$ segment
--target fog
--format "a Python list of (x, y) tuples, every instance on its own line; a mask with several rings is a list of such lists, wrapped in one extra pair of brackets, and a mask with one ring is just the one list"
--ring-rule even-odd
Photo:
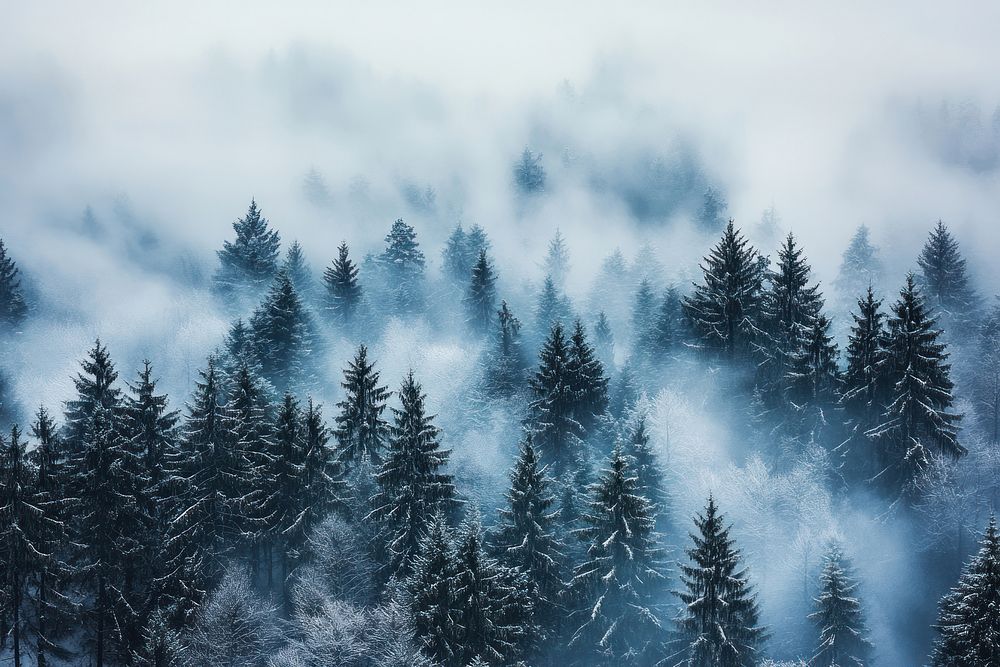
[[(1000, 78), (999, 6), (982, 3), (831, 3), (826, 8), (773, 1), (748, 5), (638, 2), (616, 8), (602, 3), (297, 3), (292, 7), (262, 2), (62, 3), (44, 1), (6, 6), (0, 61), (0, 234), (22, 271), (37, 311), (10, 345), (4, 363), (24, 412), (43, 404), (56, 414), (73, 394), (72, 376), (96, 336), (108, 344), (124, 380), (148, 356), (176, 408), (189, 396), (195, 376), (232, 321), (207, 290), (223, 243), (253, 197), (287, 245), (298, 238), (317, 276), (346, 239), (356, 260), (379, 250), (394, 218), (413, 223), (434, 276), (445, 239), (456, 224), (481, 224), (491, 238), (500, 291), (528, 319), (548, 242), (558, 228), (572, 253), (567, 293), (584, 310), (603, 259), (618, 246), (630, 261), (648, 243), (663, 267), (663, 282), (687, 287), (716, 236), (699, 233), (692, 222), (706, 186), (723, 191), (730, 216), (770, 255), (779, 239), (754, 237), (764, 210), (775, 207), (782, 231), (794, 231), (826, 292), (856, 226), (866, 223), (881, 251), (889, 294), (896, 293), (934, 222), (942, 218), (960, 241), (981, 295), (999, 291), (997, 204), (1000, 199)], [(831, 536), (846, 539), (863, 580), (879, 665), (916, 664), (926, 656), (935, 601), (913, 593), (910, 526), (835, 497), (804, 470), (773, 471), (743, 443), (742, 426), (708, 404), (726, 395), (723, 380), (692, 374), (703, 392), (672, 386), (645, 399), (656, 447), (676, 484), (673, 517), (682, 534), (710, 491), (717, 493), (756, 577), (767, 622), (792, 624), (775, 632), (776, 656), (795, 655), (802, 572), (794, 550), (818, 548)], [(473, 424), (457, 406), (475, 374), (478, 345), (461, 339), (455, 322), (391, 322), (368, 342), (392, 389), (411, 366), (422, 381), (456, 466), (483, 483), (467, 492), (489, 508), (500, 500), (521, 417), (498, 411)], [(526, 203), (512, 192), (511, 167), (526, 146), (540, 154), (549, 179), (544, 195)], [(356, 342), (333, 336), (324, 353), (320, 397), (329, 407), (340, 397), (340, 373)], [(784, 544), (785, 559), (772, 559), (773, 544)]]

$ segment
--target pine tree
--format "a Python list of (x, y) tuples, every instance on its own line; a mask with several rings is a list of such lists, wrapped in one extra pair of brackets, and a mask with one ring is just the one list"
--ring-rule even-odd
[(252, 330), (242, 318), (237, 318), (232, 324), (226, 334), (223, 345), (223, 353), (220, 363), (220, 371), (224, 384), (233, 382), (243, 366), (247, 366), (255, 375), (261, 375), (263, 371), (260, 359), (260, 353)]
[(657, 359), (662, 360), (668, 356), (681, 345), (683, 338), (683, 316), (681, 296), (679, 290), (674, 286), (670, 286), (663, 294), (650, 338), (653, 351)]
[(571, 338), (567, 368), (567, 376), (572, 397), (572, 412), (585, 433), (590, 433), (608, 406), (608, 380), (604, 373), (604, 369), (593, 348), (586, 339), (586, 334), (581, 322), (576, 320)]
[(141, 493), (146, 484), (142, 476), (142, 458), (131, 451), (119, 432), (114, 414), (108, 408), (98, 407), (94, 414), (82, 449), (74, 454), (71, 464), (78, 500), (74, 539), (78, 551), (76, 567), (89, 600), (86, 621), (89, 639), (93, 642), (95, 665), (112, 664), (129, 655), (138, 643), (139, 617), (145, 592), (140, 588), (146, 555), (142, 539), (150, 522), (141, 501)]
[(540, 464), (529, 434), (521, 446), (519, 456), (510, 474), (511, 485), (506, 494), (507, 505), (499, 510), (499, 523), (494, 541), (495, 547), (503, 562), (525, 574), (531, 586), (531, 593), (535, 601), (535, 616), (541, 628), (552, 628), (558, 624), (562, 607), (560, 596), (566, 559), (564, 548), (556, 533), (558, 511), (554, 509), (555, 499), (550, 490), (554, 482), (547, 476), (547, 469)]
[(630, 364), (626, 363), (621, 369), (616, 380), (609, 402), (609, 412), (616, 419), (622, 420), (632, 411), (640, 397), (640, 390)]
[(936, 667), (986, 667), (1000, 663), (1000, 616), (996, 611), (1000, 603), (1000, 542), (995, 517), (991, 517), (978, 552), (965, 567), (955, 587), (941, 600), (939, 617), (936, 629), (940, 635), (935, 645), (931, 663)]
[(489, 556), (484, 549), (481, 526), (476, 516), (466, 521), (457, 547), (454, 581), (454, 605), (456, 609), (456, 623), (461, 649), (459, 665), (467, 665), (478, 658), (488, 664), (503, 665), (514, 664), (525, 652), (529, 638), (535, 635), (533, 617), (533, 601), (528, 589), (528, 580), (518, 569), (505, 567)]
[(746, 571), (740, 564), (741, 556), (729, 534), (731, 527), (725, 527), (714, 500), (710, 495), (705, 513), (694, 518), (699, 534), (691, 536), (695, 546), (687, 551), (691, 564), (681, 565), (682, 582), (685, 590), (676, 594), (685, 605), (676, 621), (680, 651), (677, 655), (686, 657), (682, 663), (691, 667), (750, 667), (759, 663), (759, 646), (766, 639), (764, 629), (760, 626), (757, 602)]
[(298, 403), (291, 394), (286, 393), (277, 412), (270, 454), (266, 462), (268, 467), (263, 477), (268, 481), (262, 501), (264, 515), (268, 517), (269, 545), (277, 548), (281, 568), (282, 598), (287, 608), (290, 608), (289, 576), (297, 564), (300, 550), (304, 544), (306, 537), (304, 521), (306, 509), (303, 493), (306, 489), (305, 460), (306, 449), (304, 425)]
[(878, 249), (870, 242), (870, 229), (865, 225), (860, 225), (856, 231), (843, 255), (838, 274), (834, 284), (843, 302), (848, 303), (869, 288), (877, 288), (881, 285), (883, 277), (883, 270), (882, 263), (878, 255)]
[(312, 318), (300, 298), (288, 273), (280, 271), (264, 300), (254, 313), (250, 323), (255, 346), (259, 352), (263, 376), (280, 391), (286, 391), (308, 385), (313, 379), (310, 370), (310, 360), (316, 349), (317, 339)]
[(967, 451), (957, 440), (959, 415), (950, 411), (954, 401), (945, 345), (938, 341), (942, 332), (934, 328), (936, 322), (926, 311), (923, 299), (916, 286), (914, 276), (910, 274), (889, 319), (886, 345), (889, 369), (888, 380), (891, 385), (889, 400), (878, 425), (868, 431), (869, 436), (876, 439), (881, 455), (880, 465), (885, 483), (909, 493), (913, 491), (913, 484), (934, 451), (957, 459)]
[(932, 231), (917, 260), (920, 267), (919, 286), (930, 302), (938, 317), (949, 324), (954, 325), (968, 322), (973, 317), (978, 306), (978, 298), (971, 287), (965, 260), (962, 256), (958, 244), (944, 223), (940, 220)]
[(575, 569), (570, 586), (583, 605), (570, 616), (579, 623), (569, 643), (572, 649), (613, 664), (650, 664), (658, 649), (658, 637), (662, 632), (659, 603), (664, 581), (663, 568), (654, 530), (654, 509), (638, 488), (638, 482), (623, 452), (617, 447), (611, 456), (610, 465), (590, 489), (591, 497), (589, 509), (583, 516), (585, 527), (576, 532), (588, 545), (586, 560)]
[(73, 381), (77, 392), (77, 398), (66, 402), (65, 421), (65, 440), (70, 450), (78, 450), (83, 447), (97, 410), (102, 408), (115, 413), (121, 408), (121, 390), (113, 386), (118, 376), (106, 347), (101, 345), (99, 338), (88, 354), (88, 359), (81, 362), (82, 370)]
[(130, 395), (125, 398), (123, 410), (123, 432), (130, 442), (132, 450), (143, 457), (145, 473), (149, 483), (149, 490), (145, 495), (150, 499), (155, 499), (160, 493), (159, 487), (165, 481), (167, 460), (171, 458), (176, 444), (176, 427), (179, 420), (179, 412), (168, 409), (168, 396), (156, 393), (157, 381), (153, 378), (151, 361), (145, 360), (135, 384), (128, 383)]
[(324, 272), (324, 281), (327, 294), (326, 309), (339, 324), (346, 326), (352, 323), (357, 313), (361, 298), (362, 289), (358, 280), (359, 270), (357, 266), (349, 257), (349, 249), (345, 241), (338, 248), (338, 256)]
[(386, 248), (379, 258), (379, 263), (385, 272), (393, 299), (393, 306), (397, 314), (412, 314), (418, 312), (423, 306), (422, 284), (425, 265), (425, 257), (418, 244), (414, 228), (398, 218), (385, 238)]
[(703, 282), (695, 285), (693, 294), (683, 299), (684, 312), (691, 324), (697, 341), (703, 348), (722, 354), (732, 359), (745, 357), (749, 351), (751, 343), (756, 336), (762, 285), (762, 267), (756, 250), (752, 248), (730, 220), (720, 241), (702, 262)]
[(556, 287), (560, 290), (564, 288), (566, 279), (570, 268), (569, 257), (569, 251), (566, 242), (559, 229), (557, 229), (555, 234), (549, 243), (547, 254), (544, 261), (543, 266), (544, 273), (552, 279)]
[(490, 394), (503, 398), (508, 398), (518, 392), (523, 385), (527, 366), (521, 343), (520, 332), (521, 324), (511, 311), (506, 301), (502, 301), (501, 306), (496, 315), (493, 347), (486, 358), (485, 385)]
[(280, 241), (280, 237), (277, 231), (271, 229), (266, 218), (265, 219), (253, 199), (246, 215), (232, 224), (237, 237), (233, 242), (225, 241), (223, 248), (218, 254), (221, 265), (215, 277), (215, 287), (218, 293), (231, 302), (244, 296), (260, 293), (272, 280), (277, 270)]
[(596, 322), (594, 325), (594, 337), (595, 347), (598, 357), (606, 369), (614, 369), (614, 359), (615, 345), (613, 332), (605, 312), (603, 310), (598, 313)]
[(420, 545), (407, 586), (410, 612), (414, 622), (414, 637), (421, 647), (422, 652), (437, 664), (446, 665), (456, 665), (462, 654), (462, 649), (457, 610), (454, 605), (456, 583), (454, 579), (455, 561), (454, 545), (446, 522), (442, 514), (438, 512), (428, 518), (428, 526), (420, 541)]
[(808, 405), (821, 410), (830, 408), (835, 402), (840, 380), (840, 376), (837, 364), (838, 351), (830, 332), (830, 320), (821, 313), (804, 332), (804, 337), (798, 349), (792, 354), (787, 372), (788, 382), (788, 395), (795, 405)]
[(330, 432), (323, 420), (321, 405), (317, 404), (310, 398), (302, 416), (304, 444), (303, 473), (302, 487), (300, 492), (302, 509), (301, 528), (303, 535), (309, 535), (334, 507), (342, 506), (347, 497), (344, 467), (333, 449), (329, 448)]
[(427, 521), (437, 510), (450, 511), (457, 503), (452, 477), (444, 472), (450, 452), (441, 448), (439, 442), (440, 431), (433, 423), (433, 415), (426, 414), (425, 397), (411, 370), (403, 383), (399, 393), (401, 407), (393, 409), (394, 423), (390, 430), (389, 446), (385, 457), (376, 474), (378, 489), (373, 499), (371, 517), (379, 522), (387, 561), (386, 568), (388, 574), (403, 579), (409, 573), (421, 534), (425, 530)]
[(523, 195), (535, 195), (544, 191), (546, 184), (546, 172), (541, 163), (542, 155), (533, 153), (529, 148), (525, 147), (518, 162), (513, 166), (513, 182), (519, 193)]
[(543, 284), (542, 290), (539, 294), (535, 312), (535, 327), (541, 331), (547, 331), (557, 322), (562, 323), (570, 317), (571, 307), (567, 298), (557, 289), (556, 284), (552, 277), (547, 275)]
[(975, 411), (982, 430), (992, 444), (1000, 443), (1000, 299), (981, 325), (977, 344), (978, 352), (977, 369), (971, 383), (971, 390)]
[(19, 276), (20, 272), (15, 262), (8, 254), (7, 249), (2, 239), (0, 239), (0, 322), (7, 326), (12, 326), (21, 322), (27, 314), (27, 304), (22, 290)]
[(856, 596), (858, 585), (854, 580), (849, 563), (837, 545), (833, 545), (825, 557), (825, 564), (820, 577), (820, 594), (815, 600), (816, 611), (808, 617), (814, 621), (819, 631), (817, 649), (810, 663), (820, 667), (861, 667), (869, 662), (869, 657), (872, 647), (868, 639), (860, 602)]
[(281, 268), (289, 277), (297, 293), (302, 299), (309, 300), (314, 296), (315, 284), (311, 269), (305, 257), (300, 243), (295, 239), (287, 249), (285, 258)]
[(460, 223), (453, 229), (446, 242), (442, 254), (443, 268), (447, 277), (456, 285), (464, 286), (470, 274), (472, 267), (469, 260), (468, 245), (468, 235)]
[(872, 288), (868, 287), (866, 295), (857, 301), (857, 313), (852, 314), (854, 324), (851, 329), (847, 350), (847, 367), (843, 377), (841, 402), (844, 407), (855, 438), (864, 438), (864, 433), (876, 426), (883, 409), (889, 403), (888, 358), (886, 347), (886, 336), (885, 315), (881, 310), (882, 300), (876, 298)]
[(553, 327), (540, 353), (539, 367), (529, 381), (535, 399), (530, 403), (528, 426), (540, 448), (544, 459), (553, 464), (557, 479), (579, 464), (581, 443), (584, 432), (573, 412), (577, 399), (574, 392), (573, 375), (571, 368), (571, 350), (564, 336), (561, 324), (557, 323)]
[(636, 361), (645, 362), (653, 358), (654, 354), (654, 341), (656, 325), (656, 300), (651, 283), (647, 278), (643, 278), (636, 292), (633, 302), (631, 322), (632, 330), (632, 355)]
[(704, 231), (714, 232), (723, 227), (725, 220), (725, 215), (728, 205), (724, 195), (721, 191), (714, 187), (709, 186), (706, 190), (703, 196), (702, 204), (697, 214), (697, 223), (700, 229)]
[(380, 372), (375, 369), (375, 362), (368, 363), (366, 346), (360, 345), (355, 357), (344, 371), (344, 381), (340, 384), (345, 391), (345, 398), (336, 404), (340, 414), (335, 419), (336, 426), (335, 435), (338, 441), (341, 459), (348, 467), (361, 460), (368, 460), (377, 462), (381, 459), (388, 432), (388, 424), (382, 417), (390, 393), (386, 386), (379, 386)]
[(624, 453), (632, 459), (631, 466), (635, 472), (637, 483), (637, 492), (649, 501), (654, 517), (654, 530), (662, 537), (670, 527), (669, 514), (672, 505), (665, 484), (662, 468), (650, 445), (645, 415), (640, 415), (625, 442)]
[(477, 333), (484, 334), (488, 332), (493, 321), (493, 314), (495, 310), (497, 275), (486, 254), (486, 250), (481, 250), (476, 261), (471, 270), (471, 280), (463, 301), (466, 309), (466, 323)]

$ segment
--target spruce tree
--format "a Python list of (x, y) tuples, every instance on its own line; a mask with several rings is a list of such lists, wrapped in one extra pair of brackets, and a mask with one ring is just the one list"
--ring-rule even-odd
[(382, 456), (388, 432), (388, 424), (382, 417), (390, 393), (386, 386), (379, 386), (380, 372), (375, 369), (375, 361), (369, 362), (367, 347), (361, 344), (353, 360), (344, 371), (344, 381), (340, 384), (345, 391), (345, 398), (336, 404), (340, 412), (335, 419), (336, 427), (334, 434), (338, 441), (341, 460), (349, 467), (360, 460), (379, 461)]
[(724, 193), (715, 187), (709, 186), (704, 193), (701, 206), (698, 210), (696, 220), (699, 227), (702, 231), (715, 232), (722, 227), (725, 222), (725, 215), (728, 205)]
[(571, 309), (569, 301), (557, 288), (555, 282), (551, 276), (546, 276), (535, 309), (535, 326), (540, 331), (547, 331), (557, 322), (562, 323), (570, 317)]
[(720, 241), (704, 259), (701, 267), (703, 274), (702, 282), (695, 284), (694, 292), (683, 300), (683, 309), (691, 325), (697, 342), (702, 348), (725, 356), (730, 359), (745, 358), (751, 348), (752, 341), (757, 337), (763, 273), (757, 251), (751, 246), (730, 221)]
[(533, 153), (529, 148), (525, 147), (518, 162), (513, 166), (513, 182), (518, 192), (522, 195), (534, 195), (539, 194), (545, 190), (546, 182), (546, 173), (541, 161), (542, 157), (540, 153)]
[(865, 225), (860, 225), (851, 239), (847, 248), (843, 253), (838, 275), (834, 283), (841, 300), (846, 305), (869, 288), (877, 288), (882, 284), (883, 274), (882, 263), (878, 255), (878, 249), (870, 242), (870, 229)]
[(571, 616), (577, 626), (569, 643), (570, 649), (580, 652), (582, 658), (600, 659), (612, 664), (651, 664), (657, 654), (662, 632), (659, 604), (664, 582), (663, 566), (654, 528), (655, 510), (638, 488), (638, 482), (625, 454), (617, 447), (611, 457), (610, 464), (590, 490), (591, 498), (588, 511), (583, 515), (584, 527), (576, 533), (588, 545), (586, 558), (575, 570), (570, 586), (581, 605)]
[(661, 298), (651, 336), (652, 349), (657, 359), (662, 360), (673, 353), (681, 344), (683, 340), (683, 315), (680, 291), (674, 286), (669, 286)]
[(810, 663), (819, 667), (862, 667), (868, 663), (872, 647), (868, 639), (860, 601), (856, 596), (858, 585), (854, 579), (849, 563), (837, 545), (833, 545), (825, 557), (825, 563), (820, 578), (820, 592), (815, 601), (816, 611), (808, 617), (815, 622), (819, 632), (816, 651)]
[(788, 383), (788, 396), (795, 405), (808, 405), (820, 409), (828, 409), (835, 402), (840, 380), (840, 375), (837, 365), (838, 350), (830, 331), (830, 320), (824, 315), (820, 313), (803, 333), (804, 337), (799, 346), (791, 356), (787, 373)]
[(466, 321), (472, 330), (480, 334), (486, 334), (489, 330), (492, 323), (495, 310), (497, 275), (484, 250), (481, 250), (476, 261), (471, 270), (471, 280), (463, 301), (466, 311)]
[(78, 450), (83, 447), (97, 410), (102, 408), (115, 413), (120, 409), (122, 399), (121, 390), (113, 385), (119, 376), (106, 348), (98, 339), (88, 354), (88, 359), (81, 362), (82, 370), (73, 381), (77, 392), (77, 397), (66, 403), (65, 418), (65, 440), (70, 450)]
[(232, 324), (227, 332), (224, 341), (219, 370), (224, 383), (230, 383), (234, 382), (241, 368), (246, 365), (254, 374), (259, 376), (264, 372), (261, 363), (261, 352), (258, 348), (253, 331), (242, 318), (237, 318)]
[(524, 383), (527, 364), (521, 344), (520, 330), (521, 324), (511, 311), (506, 301), (502, 301), (500, 308), (496, 314), (494, 339), (492, 350), (486, 355), (485, 385), (490, 394), (503, 398), (508, 398), (518, 392)]
[(218, 254), (221, 265), (215, 277), (215, 287), (218, 293), (233, 304), (245, 295), (259, 294), (272, 280), (277, 270), (280, 241), (278, 232), (270, 228), (267, 219), (262, 216), (256, 202), (252, 200), (246, 215), (232, 224), (236, 235), (235, 241), (225, 241), (223, 248)]
[(437, 664), (446, 665), (457, 665), (462, 655), (462, 641), (458, 624), (458, 612), (454, 604), (456, 583), (454, 579), (455, 569), (455, 551), (451, 535), (442, 513), (438, 512), (427, 518), (428, 526), (420, 541), (419, 549), (413, 565), (413, 570), (406, 583), (409, 605), (414, 627), (414, 637), (420, 646), (423, 653)]
[(307, 302), (314, 296), (315, 284), (311, 269), (305, 257), (300, 242), (295, 239), (287, 250), (281, 268), (289, 277), (298, 295)]
[(442, 261), (445, 274), (452, 283), (457, 286), (464, 286), (470, 274), (472, 267), (469, 260), (468, 245), (468, 235), (459, 223), (452, 231), (445, 243), (445, 247), (442, 252)]
[(0, 239), (0, 322), (9, 327), (16, 325), (24, 319), (27, 313), (27, 305), (21, 285), (18, 266), (8, 254), (7, 249), (2, 239)]
[(966, 266), (966, 261), (962, 256), (958, 244), (944, 223), (940, 219), (930, 234), (917, 260), (921, 273), (919, 277), (919, 285), (934, 310), (937, 317), (951, 325), (966, 324), (973, 317), (978, 306), (978, 299), (971, 286)]
[(614, 368), (614, 359), (615, 345), (613, 332), (606, 314), (603, 310), (598, 313), (597, 319), (594, 325), (594, 342), (596, 351), (598, 356), (605, 368), (610, 370)]
[(391, 428), (387, 452), (376, 474), (378, 489), (372, 500), (373, 511), (369, 515), (381, 525), (381, 543), (385, 545), (386, 572), (402, 580), (409, 573), (421, 534), (425, 530), (427, 521), (438, 510), (449, 512), (457, 503), (452, 477), (444, 472), (450, 452), (441, 448), (439, 442), (440, 431), (433, 423), (433, 415), (426, 414), (425, 397), (411, 370), (404, 381), (399, 392), (400, 408), (393, 408), (394, 423)]
[(991, 443), (1000, 443), (1000, 300), (998, 300), (980, 328), (977, 344), (978, 355), (976, 372), (971, 383), (971, 392), (977, 417), (983, 432)]
[(935, 328), (935, 321), (928, 313), (911, 273), (889, 317), (886, 347), (888, 359), (888, 380), (892, 388), (879, 424), (867, 432), (879, 445), (881, 474), (885, 483), (907, 493), (914, 492), (914, 483), (922, 470), (928, 465), (931, 454), (936, 452), (957, 459), (967, 451), (959, 442), (957, 424), (961, 416), (951, 411), (954, 400), (952, 394), (953, 385), (945, 345), (939, 341), (941, 332)]
[(317, 404), (310, 398), (302, 415), (304, 444), (303, 473), (302, 487), (300, 491), (302, 514), (300, 521), (302, 534), (307, 537), (334, 507), (341, 507), (347, 498), (347, 492), (343, 465), (333, 449), (329, 447), (330, 432), (323, 420), (321, 405)]
[(344, 326), (350, 325), (354, 320), (360, 304), (362, 289), (358, 280), (359, 270), (357, 266), (349, 257), (349, 249), (345, 241), (338, 248), (338, 256), (324, 272), (324, 282), (326, 289), (326, 309), (332, 316), (336, 322)]
[(570, 266), (569, 261), (569, 251), (564, 238), (559, 229), (557, 229), (555, 234), (549, 243), (547, 254), (544, 261), (543, 266), (544, 273), (551, 277), (556, 287), (561, 290), (565, 287), (566, 278), (567, 278)]
[(639, 362), (647, 362), (654, 357), (654, 345), (657, 315), (656, 301), (651, 282), (646, 278), (642, 278), (633, 300), (631, 321), (632, 333), (632, 354), (634, 359)]
[(996, 611), (1000, 606), (1000, 541), (995, 518), (991, 517), (978, 552), (965, 567), (955, 587), (941, 600), (938, 621), (935, 627), (939, 634), (932, 655), (932, 664), (936, 667), (985, 667), (1000, 664), (1000, 616)]
[(414, 228), (398, 218), (393, 224), (385, 239), (386, 247), (378, 260), (388, 281), (393, 301), (394, 313), (403, 315), (417, 313), (423, 306), (423, 295), (422, 286), (425, 263), (425, 257), (418, 244)]
[(157, 380), (153, 378), (151, 361), (145, 360), (135, 384), (128, 384), (130, 394), (125, 399), (123, 410), (123, 432), (130, 442), (134, 452), (141, 454), (150, 489), (145, 494), (151, 501), (160, 495), (160, 485), (165, 482), (167, 461), (172, 457), (176, 442), (176, 429), (179, 419), (179, 412), (168, 409), (168, 395), (156, 393)]
[(609, 412), (616, 419), (625, 419), (633, 409), (640, 397), (640, 389), (630, 364), (626, 363), (619, 372), (610, 396), (609, 405)]
[(586, 435), (595, 429), (595, 425), (608, 408), (608, 380), (604, 373), (604, 369), (593, 348), (587, 340), (585, 331), (581, 322), (576, 320), (570, 342), (569, 357), (567, 365), (567, 374), (572, 400), (571, 411)]
[(499, 510), (499, 524), (495, 531), (494, 545), (502, 561), (512, 567), (516, 567), (528, 578), (535, 603), (535, 617), (540, 628), (553, 628), (559, 623), (562, 604), (560, 597), (566, 560), (563, 546), (555, 530), (559, 512), (554, 508), (555, 498), (551, 491), (554, 482), (547, 476), (547, 468), (541, 465), (529, 434), (521, 446), (518, 459), (510, 473), (511, 485), (506, 494), (506, 506)]
[(529, 590), (527, 577), (517, 569), (503, 566), (485, 552), (481, 526), (477, 517), (474, 516), (465, 522), (456, 550), (454, 582), (454, 605), (456, 609), (456, 623), (461, 649), (458, 665), (468, 665), (477, 659), (496, 665), (514, 664), (525, 652), (529, 640), (535, 633), (533, 614), (534, 602)]
[(847, 348), (847, 367), (843, 376), (841, 400), (855, 439), (865, 438), (864, 433), (876, 426), (884, 407), (889, 402), (888, 366), (885, 315), (881, 310), (882, 300), (876, 298), (872, 288), (868, 287), (866, 294), (857, 303), (857, 312), (852, 314), (853, 322)]
[(670, 498), (666, 488), (662, 467), (650, 445), (645, 415), (640, 415), (625, 442), (624, 453), (632, 459), (631, 465), (636, 476), (638, 493), (649, 501), (655, 516), (654, 530), (662, 537), (670, 527), (669, 515), (671, 508)]
[(263, 376), (281, 392), (302, 387), (311, 383), (313, 379), (310, 362), (316, 350), (317, 338), (312, 318), (299, 297), (288, 273), (280, 271), (264, 300), (256, 310), (250, 322), (255, 346), (259, 352)]
[(698, 533), (691, 536), (695, 546), (687, 551), (691, 563), (681, 565), (681, 579), (685, 590), (677, 593), (684, 606), (676, 622), (678, 633), (678, 657), (684, 656), (683, 664), (692, 667), (751, 667), (759, 663), (759, 648), (765, 638), (765, 632), (759, 623), (759, 609), (747, 572), (740, 564), (741, 556), (729, 534), (731, 527), (726, 527), (711, 495), (704, 514), (694, 518)]
[(529, 405), (528, 426), (546, 461), (553, 465), (556, 476), (560, 478), (579, 464), (581, 455), (581, 442), (584, 432), (573, 411), (578, 398), (574, 390), (574, 380), (571, 365), (571, 349), (564, 336), (561, 324), (557, 323), (552, 326), (549, 336), (539, 354), (539, 367), (529, 381), (534, 398)]

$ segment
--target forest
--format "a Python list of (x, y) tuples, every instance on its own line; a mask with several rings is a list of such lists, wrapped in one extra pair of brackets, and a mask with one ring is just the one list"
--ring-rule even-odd
[[(934, 665), (994, 665), (1000, 657), (1000, 541), (992, 511), (1000, 483), (1000, 304), (977, 291), (957, 239), (943, 221), (931, 226), (912, 273), (887, 277), (867, 226), (859, 227), (842, 255), (838, 279), (824, 295), (795, 233), (782, 234), (770, 214), (752, 232), (775, 243), (759, 250), (734, 220), (722, 220), (711, 187), (695, 217), (706, 248), (689, 283), (674, 279), (649, 245), (630, 261), (617, 249), (594, 268), (590, 299), (581, 304), (565, 295), (574, 234), (557, 231), (540, 254), (541, 281), (500, 283), (489, 234), (480, 225), (454, 225), (443, 248), (425, 247), (416, 228), (399, 218), (388, 227), (382, 250), (360, 257), (342, 242), (321, 272), (312, 269), (298, 240), (285, 244), (256, 201), (233, 224), (206, 289), (231, 322), (183, 396), (168, 396), (158, 386), (156, 359), (123, 369), (100, 338), (80, 353), (70, 401), (22, 409), (5, 382), (0, 490), (0, 559), (4, 570), (0, 646), (9, 665), (328, 665), (874, 665), (881, 641), (914, 642)], [(12, 248), (0, 243), (0, 309), (6, 338), (14, 337), (38, 314)], [(419, 362), (397, 377), (386, 376), (379, 355), (409, 344), (408, 357), (444, 355), (428, 394)], [(541, 159), (527, 148), (510, 172), (517, 195), (530, 201), (546, 189)], [(705, 413), (740, 432), (739, 464), (718, 463), (711, 430), (696, 424)], [(935, 606), (878, 601), (885, 570), (906, 570), (892, 585), (920, 586)], [(428, 347), (453, 336), (467, 352), (462, 359)], [(906, 527), (898, 545), (874, 547), (871, 532), (893, 534)], [(332, 349), (347, 353), (338, 374), (325, 373)], [(903, 547), (912, 555), (905, 568), (890, 558)]]

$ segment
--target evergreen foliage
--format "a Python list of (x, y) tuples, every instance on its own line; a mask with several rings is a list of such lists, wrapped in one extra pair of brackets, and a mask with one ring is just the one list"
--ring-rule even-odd
[(858, 585), (854, 580), (850, 565), (837, 545), (833, 545), (826, 555), (824, 567), (820, 577), (820, 592), (815, 601), (815, 612), (810, 615), (819, 630), (817, 649), (810, 663), (819, 667), (862, 667), (868, 663), (872, 647), (868, 638), (860, 601), (856, 596)]
[(220, 267), (215, 276), (215, 288), (220, 295), (234, 305), (244, 296), (250, 296), (261, 293), (273, 279), (278, 268), (278, 261), (280, 238), (278, 232), (270, 228), (268, 221), (262, 215), (255, 201), (252, 200), (246, 215), (233, 223), (233, 228), (236, 233), (235, 241), (225, 241), (222, 250), (218, 252)]
[(334, 433), (339, 445), (339, 451), (342, 461), (349, 467), (360, 460), (380, 461), (388, 433), (388, 424), (382, 417), (390, 393), (386, 386), (379, 386), (380, 372), (375, 369), (375, 361), (368, 362), (368, 349), (362, 344), (344, 372), (344, 381), (340, 384), (345, 391), (345, 398), (336, 404), (340, 412), (335, 419), (336, 429)]
[(463, 300), (466, 311), (466, 321), (472, 330), (480, 334), (486, 334), (489, 330), (492, 323), (497, 293), (496, 288), (497, 275), (488, 258), (485, 250), (481, 250), (476, 261), (471, 270), (471, 279), (465, 296)]
[(19, 324), (26, 316), (28, 310), (19, 275), (20, 272), (14, 260), (9, 255), (2, 238), (0, 241), (0, 322), (9, 327)]
[(342, 242), (338, 249), (338, 256), (329, 267), (325, 270), (323, 279), (326, 290), (326, 309), (336, 322), (344, 326), (350, 325), (356, 316), (361, 299), (362, 289), (358, 278), (359, 274), (359, 269), (349, 256), (349, 249), (346, 242)]

